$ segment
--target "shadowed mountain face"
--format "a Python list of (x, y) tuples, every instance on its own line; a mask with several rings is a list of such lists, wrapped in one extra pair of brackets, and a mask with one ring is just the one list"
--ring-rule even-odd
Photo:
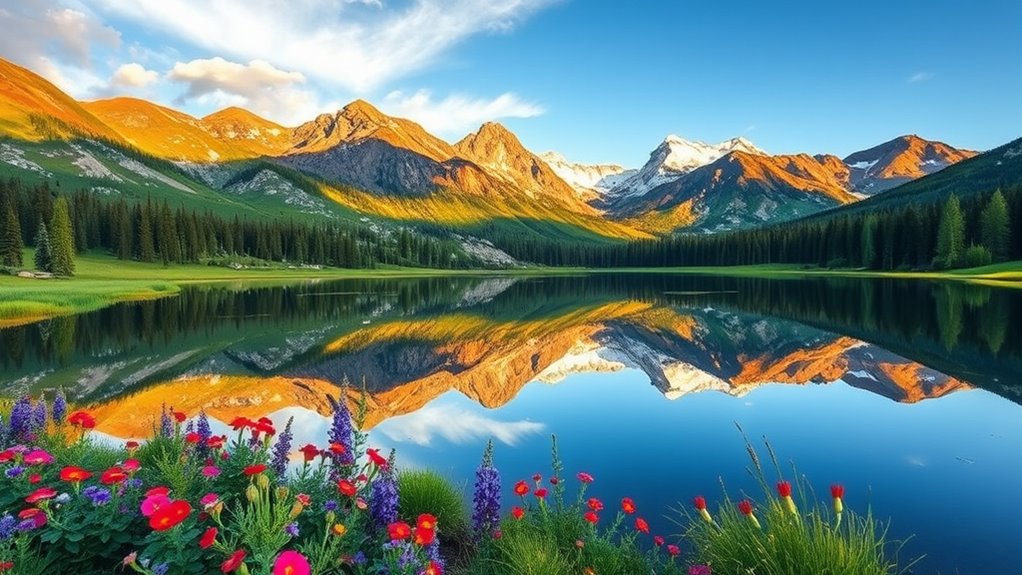
[[(915, 403), (978, 385), (1017, 400), (1019, 391), (1008, 383), (1022, 373), (1018, 351), (1021, 342), (1005, 327), (1022, 313), (1022, 303), (1014, 292), (912, 283), (771, 281), (671, 276), (598, 276), (534, 280), (451, 278), (447, 279), (332, 282), (292, 288), (189, 288), (178, 298), (120, 306), (96, 313), (3, 330), (1, 389), (5, 395), (62, 387), (103, 414), (112, 435), (139, 435), (154, 408), (167, 401), (189, 412), (205, 410), (218, 419), (233, 414), (256, 415), (298, 405), (326, 415), (344, 380), (368, 391), (368, 425), (415, 411), (453, 390), (490, 409), (508, 404), (529, 384), (556, 384), (579, 373), (634, 372), (671, 401), (707, 391), (742, 397), (763, 386), (824, 384), (839, 381), (897, 402)], [(908, 309), (892, 313), (892, 296)], [(980, 311), (967, 317), (961, 311), (967, 306)]]

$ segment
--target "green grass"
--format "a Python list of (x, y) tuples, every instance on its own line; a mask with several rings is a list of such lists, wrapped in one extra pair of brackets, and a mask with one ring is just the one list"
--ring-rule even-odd
[(442, 475), (432, 470), (407, 470), (399, 473), (397, 477), (399, 492), (399, 516), (413, 518), (425, 513), (431, 513), (437, 517), (443, 539), (463, 540), (467, 537), (469, 530), (468, 518), (465, 507), (463, 490)]

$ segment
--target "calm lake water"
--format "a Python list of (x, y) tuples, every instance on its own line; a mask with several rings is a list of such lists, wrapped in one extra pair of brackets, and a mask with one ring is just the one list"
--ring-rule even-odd
[(429, 466), (468, 486), (487, 439), (496, 438), (496, 461), (507, 487), (537, 472), (549, 474), (550, 435), (556, 434), (569, 475), (584, 469), (597, 477), (592, 492), (610, 502), (631, 495), (657, 531), (666, 535), (680, 531), (664, 513), (699, 493), (719, 500), (722, 480), (732, 494), (757, 492), (737, 422), (759, 448), (766, 436), (789, 473), (792, 461), (823, 498), (831, 482), (846, 484), (848, 506), (892, 518), (891, 537), (908, 540), (901, 553), (904, 560), (926, 554), (913, 573), (1018, 573), (1015, 553), (1022, 527), (1022, 347), (1022, 291), (919, 281), (823, 279), (770, 280), (642, 274), (525, 278), (452, 278), (336, 281), (279, 286), (238, 283), (188, 288), (179, 297), (116, 306), (93, 313), (0, 330), (0, 397), (64, 388), (76, 401), (94, 406), (101, 433), (120, 439), (147, 435), (161, 402), (193, 414), (203, 409), (221, 422), (237, 415), (269, 415), (279, 424), (294, 416), (297, 444), (325, 442), (329, 401), (345, 380), (368, 390), (367, 420), (374, 445), (395, 449), (403, 466)]

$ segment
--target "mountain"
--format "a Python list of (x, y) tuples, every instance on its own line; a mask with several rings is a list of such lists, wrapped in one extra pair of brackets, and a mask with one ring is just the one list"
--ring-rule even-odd
[(221, 142), (230, 142), (236, 146), (245, 148), (255, 155), (262, 156), (274, 156), (279, 155), (292, 147), (293, 129), (284, 127), (241, 108), (230, 107), (203, 117), (200, 121), (201, 128)]
[(674, 181), (695, 169), (710, 164), (732, 152), (738, 151), (758, 155), (766, 154), (743, 137), (735, 138), (713, 145), (698, 141), (690, 141), (671, 134), (650, 154), (649, 160), (636, 172), (610, 189), (607, 195), (615, 197), (630, 196), (642, 196), (654, 188)]
[(5, 134), (15, 138), (34, 142), (53, 139), (67, 139), (80, 136), (120, 141), (118, 134), (73, 99), (50, 82), (30, 71), (0, 58), (0, 134)]
[(556, 152), (551, 151), (543, 153), (539, 156), (560, 178), (570, 185), (584, 198), (592, 200), (599, 198), (618, 184), (634, 174), (636, 170), (627, 170), (618, 164), (594, 164), (590, 165), (570, 162), (562, 155)]
[(850, 168), (850, 184), (857, 191), (866, 195), (872, 195), (936, 172), (961, 161), (975, 156), (978, 152), (954, 148), (942, 142), (925, 140), (915, 135), (905, 135), (874, 147), (854, 153), (845, 158), (844, 163)]

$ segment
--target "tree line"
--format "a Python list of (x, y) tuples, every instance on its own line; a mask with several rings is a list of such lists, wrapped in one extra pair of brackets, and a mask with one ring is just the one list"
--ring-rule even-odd
[(675, 267), (749, 265), (778, 263), (885, 270), (915, 270), (969, 267), (1022, 258), (1022, 234), (1012, 228), (1012, 222), (1022, 222), (1022, 188), (1017, 187), (983, 194), (972, 194), (961, 200), (953, 194), (941, 203), (916, 203), (865, 213), (844, 214), (837, 212), (758, 228), (718, 233), (682, 233), (663, 238), (615, 244), (553, 242), (529, 237), (502, 238), (497, 246), (521, 260), (554, 266), (617, 267)]
[(78, 191), (66, 196), (56, 194), (46, 182), (30, 185), (15, 179), (0, 182), (0, 265), (15, 268), (23, 266), (22, 247), (36, 247), (36, 268), (70, 276), (74, 270), (74, 256), (92, 250), (104, 250), (123, 260), (164, 263), (198, 263), (218, 258), (229, 259), (241, 257), (300, 265), (319, 265), (347, 268), (373, 268), (381, 264), (441, 268), (467, 267), (471, 264), (455, 241), (412, 233), (405, 229), (389, 232), (377, 232), (366, 227), (331, 223), (308, 223), (291, 220), (251, 220), (171, 207), (167, 202), (144, 201), (130, 202), (123, 198), (110, 199), (85, 191)]

